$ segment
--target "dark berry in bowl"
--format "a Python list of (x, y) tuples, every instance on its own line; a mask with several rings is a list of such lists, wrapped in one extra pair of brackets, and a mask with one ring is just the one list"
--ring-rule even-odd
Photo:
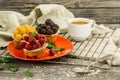
[(52, 29), (54, 32), (55, 34), (58, 30), (56, 27), (52, 27)]
[(37, 32), (41, 34), (46, 34), (47, 30), (46, 32), (46, 29), (42, 28), (40, 32)]
[(51, 19), (47, 19), (45, 22), (46, 25), (53, 26), (54, 24), (54, 23)]
[(52, 29), (48, 29), (47, 34), (47, 35), (51, 35), (55, 33), (54, 32)]
[(46, 30), (51, 29), (51, 26), (47, 25), (46, 28)]

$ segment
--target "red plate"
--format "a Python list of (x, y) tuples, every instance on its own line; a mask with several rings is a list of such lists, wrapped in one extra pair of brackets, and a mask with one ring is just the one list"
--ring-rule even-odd
[(8, 45), (7, 49), (10, 54), (11, 55), (16, 58), (23, 60), (33, 61), (37, 61), (48, 60), (60, 57), (68, 54), (72, 51), (73, 47), (72, 43), (68, 40), (60, 36), (59, 35), (55, 43), (55, 44), (57, 47), (58, 48), (64, 48), (66, 49), (60, 52), (56, 53), (55, 54), (54, 56), (50, 56), (49, 53), (50, 52), (46, 49), (44, 57), (35, 59), (30, 58), (26, 58), (24, 54), (23, 50), (16, 49), (14, 46), (14, 41), (11, 41)]

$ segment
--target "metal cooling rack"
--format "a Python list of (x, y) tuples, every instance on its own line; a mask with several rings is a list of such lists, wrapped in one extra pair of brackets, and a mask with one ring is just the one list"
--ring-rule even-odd
[[(113, 31), (113, 32), (109, 34), (99, 35), (91, 35), (88, 39), (88, 40), (77, 42), (76, 42), (72, 39), (71, 38), (67, 33), (63, 34), (59, 34), (64, 37), (65, 37), (65, 38), (70, 40), (74, 46), (74, 49), (70, 54), (56, 59), (45, 61), (43, 62), (54, 63), (68, 64), (77, 65), (89, 65), (87, 64), (92, 62), (90, 61), (93, 61), (99, 58), (100, 58), (100, 57), (106, 46), (107, 42), (109, 38), (108, 37), (113, 35), (115, 30), (116, 30), (116, 27), (113, 27), (116, 25), (106, 25), (114, 30)], [(0, 49), (0, 55), (3, 57), (11, 57), (7, 51), (5, 47), (4, 49)]]

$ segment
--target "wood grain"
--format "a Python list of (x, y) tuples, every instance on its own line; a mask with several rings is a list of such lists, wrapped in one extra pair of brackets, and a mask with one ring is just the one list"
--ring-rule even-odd
[(29, 14), (32, 10), (33, 9), (38, 5), (41, 4), (46, 4), (55, 3), (63, 5), (72, 12), (75, 16), (76, 17), (83, 17), (93, 19), (97, 21), (99, 23), (110, 23), (108, 24), (113, 23), (111, 24), (115, 23), (119, 24), (120, 22), (120, 0), (113, 0), (115, 1), (111, 0), (0, 0), (0, 9), (1, 11), (6, 10), (15, 11), (23, 13), (25, 15), (29, 15)]
[[(87, 60), (87, 61), (79, 59), (80, 60), (73, 59), (69, 59), (69, 64), (74, 64), (72, 65), (53, 64), (38, 62), (29, 62), (15, 59), (12, 63), (5, 64), (0, 63), (0, 65), (6, 66), (5, 67), (5, 69), (1, 71), (0, 75), (0, 79), (5, 80), (120, 80), (120, 72), (119, 67), (111, 67), (111, 69), (109, 70), (103, 70), (97, 74), (91, 74), (87, 75), (87, 74), (84, 75), (75, 73), (71, 71), (71, 67), (72, 68), (78, 65), (80, 68), (81, 66), (79, 65), (86, 65), (92, 62)], [(63, 5), (72, 12), (75, 16), (76, 17), (84, 17), (96, 20), (97, 23), (105, 23), (109, 24), (105, 26), (116, 27), (120, 27), (118, 24), (120, 24), (120, 0), (0, 0), (0, 11), (5, 11), (7, 10), (11, 11), (15, 11), (23, 13), (25, 15), (29, 15), (29, 14), (37, 5), (42, 4), (49, 4), (54, 3)], [(84, 49), (85, 45), (89, 42), (81, 42), (77, 43), (73, 41), (72, 40), (66, 33), (65, 37), (72, 41), (72, 43), (77, 46), (75, 46), (75, 50), (72, 51), (75, 52), (75, 51), (80, 53), (81, 52), (82, 51), (78, 51), (78, 49), (81, 50), (83, 49), (87, 51), (81, 53), (82, 54), (86, 55), (86, 57), (89, 56), (88, 51), (92, 52), (91, 53), (95, 52), (99, 52), (95, 49), (100, 50), (100, 46), (98, 47), (96, 47), (101, 43), (102, 39), (92, 39), (98, 36), (97, 35), (93, 36), (93, 37), (87, 46)], [(15, 65), (19, 67), (19, 71), (15, 73), (8, 70), (7, 67), (10, 64), (11, 64)], [(23, 71), (26, 69), (30, 70), (33, 74), (34, 75), (32, 78), (26, 77), (23, 73)], [(0, 54), (4, 56), (10, 56), (6, 54), (3, 55), (4, 50), (0, 50)], [(103, 42), (101, 45), (105, 43), (106, 42)], [(105, 38), (103, 41), (106, 41)], [(95, 41), (95, 43), (91, 42), (94, 41)], [(93, 55), (95, 54), (91, 54), (89, 55)], [(94, 47), (90, 48), (92, 46), (93, 46)], [(92, 45), (97, 45), (95, 46)], [(83, 47), (80, 47), (81, 46)], [(65, 58), (64, 59), (65, 61)]]

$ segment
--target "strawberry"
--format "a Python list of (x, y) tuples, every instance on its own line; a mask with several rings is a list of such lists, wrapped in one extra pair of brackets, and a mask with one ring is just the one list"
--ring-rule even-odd
[(30, 44), (26, 44), (25, 47), (25, 49), (30, 50), (32, 50), (32, 46)]
[(41, 46), (39, 42), (36, 42), (33, 46), (34, 50), (35, 49), (41, 48), (39, 47)]
[(34, 45), (36, 43), (36, 39), (33, 37), (29, 37), (29, 38), (28, 42), (32, 45)]
[(24, 41), (20, 42), (20, 47), (21, 49), (25, 48), (26, 42), (22, 42)]

